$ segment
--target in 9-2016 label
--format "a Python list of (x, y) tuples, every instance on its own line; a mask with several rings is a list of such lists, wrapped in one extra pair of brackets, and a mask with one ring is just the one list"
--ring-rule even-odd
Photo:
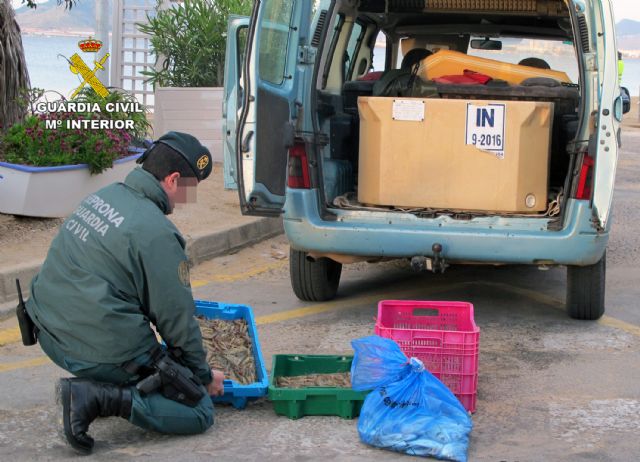
[(504, 159), (505, 127), (506, 108), (504, 104), (489, 104), (481, 105), (470, 103), (467, 106), (466, 133), (466, 145), (473, 145), (477, 148), (483, 151), (490, 152), (500, 159)]

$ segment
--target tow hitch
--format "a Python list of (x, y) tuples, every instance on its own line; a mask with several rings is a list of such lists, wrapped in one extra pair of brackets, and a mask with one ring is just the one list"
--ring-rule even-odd
[(417, 272), (428, 271), (435, 273), (444, 273), (448, 265), (442, 254), (442, 244), (436, 243), (432, 245), (433, 258), (422, 256), (415, 256), (411, 258), (411, 266), (413, 270)]

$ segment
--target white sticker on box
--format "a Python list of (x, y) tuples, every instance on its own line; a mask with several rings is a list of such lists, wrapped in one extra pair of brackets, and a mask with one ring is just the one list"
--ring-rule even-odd
[(418, 100), (399, 100), (393, 100), (392, 119), (399, 121), (424, 121), (425, 113), (425, 105), (424, 101)]
[(500, 159), (504, 159), (505, 129), (506, 106), (503, 104), (490, 104), (480, 105), (469, 103), (467, 107), (466, 136), (466, 145), (473, 145), (480, 150), (491, 153)]

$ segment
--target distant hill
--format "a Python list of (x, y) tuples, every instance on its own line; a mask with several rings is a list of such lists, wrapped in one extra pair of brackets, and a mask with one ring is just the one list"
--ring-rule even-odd
[(617, 23), (616, 28), (617, 36), (619, 37), (627, 35), (640, 35), (640, 21), (625, 19)]
[(621, 21), (616, 25), (617, 39), (617, 44), (619, 49), (625, 51), (625, 52), (634, 51), (631, 55), (637, 57), (638, 53), (640, 50), (640, 22), (627, 19)]
[[(73, 32), (76, 31), (95, 31), (95, 2), (92, 0), (80, 0), (75, 4), (71, 10), (67, 10), (62, 6), (58, 6), (56, 0), (49, 0), (48, 2), (38, 4), (37, 9), (31, 9), (25, 6), (21, 7), (16, 10), (16, 18), (23, 32), (52, 30)], [(109, 24), (111, 24), (111, 13), (109, 19)], [(110, 14), (112, 10), (111, 4), (109, 10)]]

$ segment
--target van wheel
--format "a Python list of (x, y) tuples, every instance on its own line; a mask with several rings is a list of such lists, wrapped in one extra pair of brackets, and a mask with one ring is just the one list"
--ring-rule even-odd
[(342, 268), (342, 264), (328, 258), (320, 258), (313, 261), (309, 261), (305, 252), (290, 249), (290, 277), (293, 290), (296, 296), (303, 301), (324, 301), (333, 299), (337, 292)]
[(597, 320), (604, 314), (605, 308), (605, 284), (606, 262), (606, 252), (601, 259), (596, 264), (585, 266), (567, 266), (567, 292), (566, 305), (569, 316), (575, 319), (586, 320)]

